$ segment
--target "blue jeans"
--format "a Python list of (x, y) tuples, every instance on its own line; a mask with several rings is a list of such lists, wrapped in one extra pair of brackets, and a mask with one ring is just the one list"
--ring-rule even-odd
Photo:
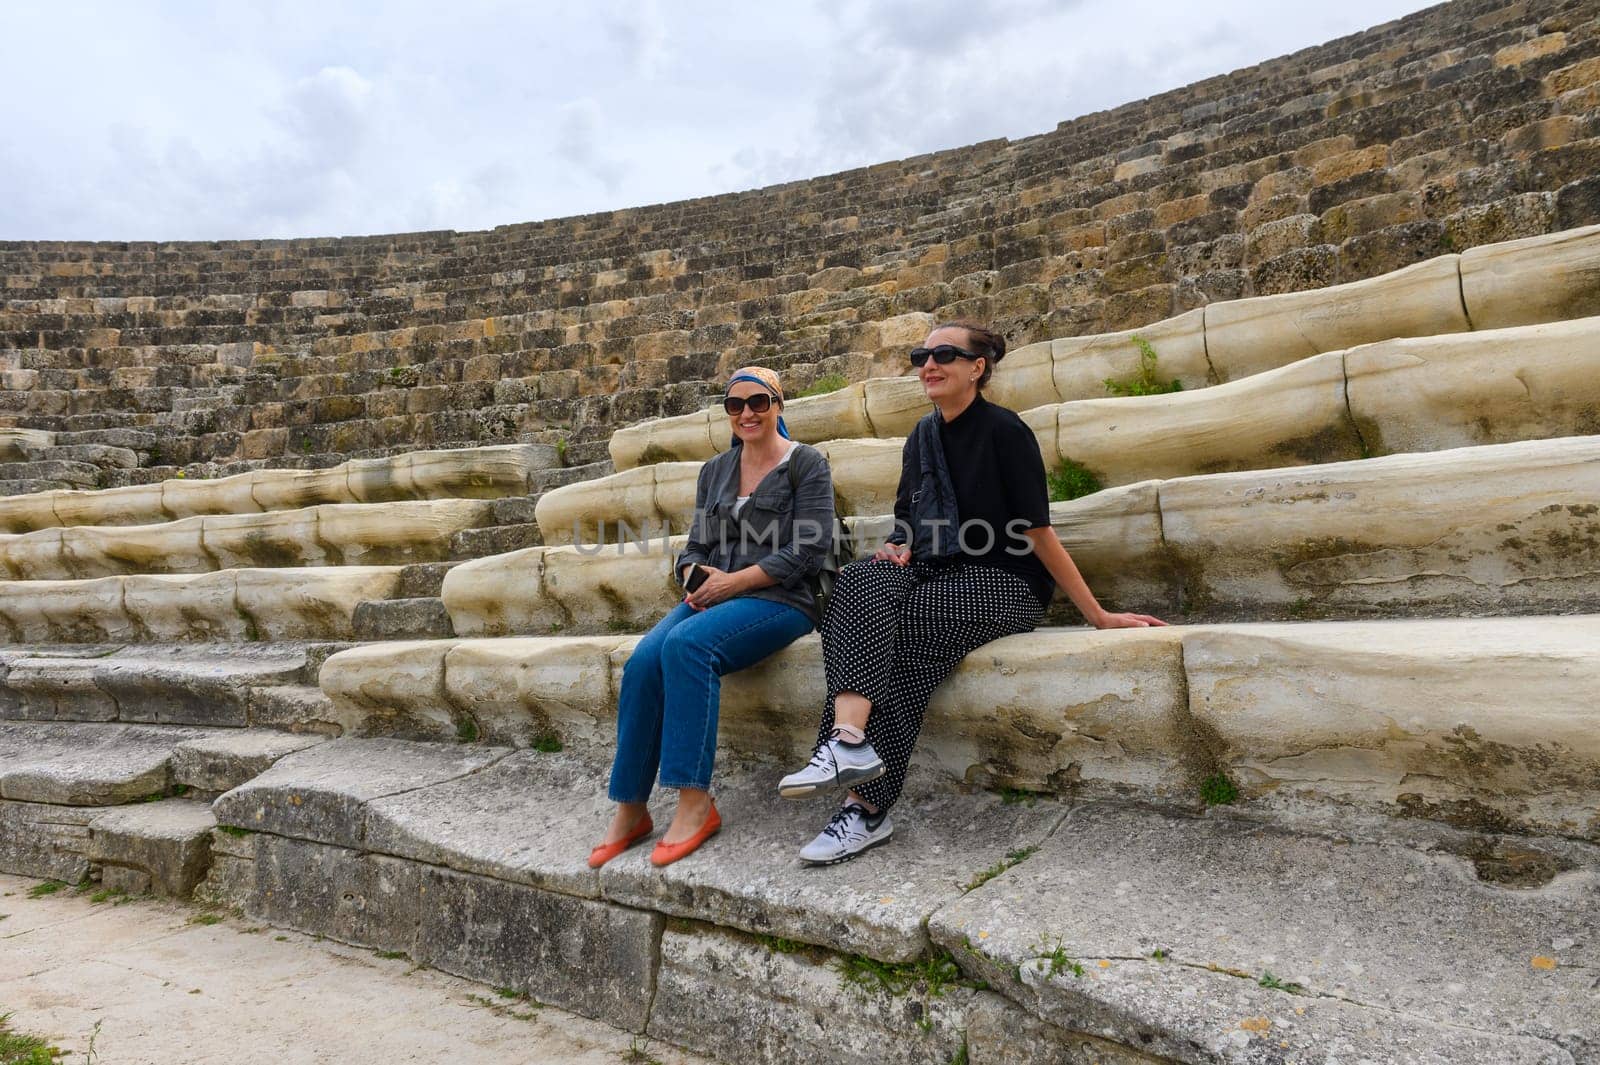
[(721, 676), (757, 663), (811, 630), (811, 621), (799, 608), (743, 595), (699, 611), (681, 602), (639, 642), (623, 669), (618, 708), (618, 744), (609, 786), (609, 797), (616, 802), (645, 802), (659, 770), (662, 787), (708, 789), (715, 757)]

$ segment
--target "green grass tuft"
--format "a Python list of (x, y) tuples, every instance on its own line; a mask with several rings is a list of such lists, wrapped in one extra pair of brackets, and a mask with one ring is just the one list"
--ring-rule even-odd
[(1032, 845), (1010, 851), (1004, 858), (988, 868), (980, 872), (965, 886), (964, 891), (970, 892), (1024, 861), (1038, 851), (1038, 846)]
[(533, 739), (531, 745), (532, 749), (542, 753), (555, 753), (563, 750), (564, 746), (559, 736), (552, 732), (546, 732), (540, 734)]
[(1115, 397), (1145, 396), (1174, 393), (1182, 390), (1181, 382), (1176, 379), (1166, 382), (1156, 379), (1157, 355), (1151, 344), (1143, 338), (1136, 335), (1131, 338), (1140, 353), (1140, 369), (1136, 376), (1126, 381), (1120, 381), (1110, 378), (1105, 379), (1104, 384), (1108, 394)]
[(188, 920), (188, 924), (200, 926), (212, 926), (221, 923), (224, 919), (222, 915), (213, 913), (201, 913), (193, 916)]
[(1095, 475), (1086, 466), (1066, 458), (1047, 478), (1047, 484), (1050, 502), (1064, 502), (1083, 497), (1101, 491), (1103, 486)]
[(785, 938), (763, 934), (757, 934), (755, 938), (765, 946), (770, 952), (780, 954), (794, 954), (803, 948), (803, 944), (797, 941)]
[(860, 955), (853, 955), (841, 959), (837, 969), (846, 984), (861, 993), (881, 993), (893, 997), (904, 996), (920, 988), (932, 997), (939, 997), (951, 986), (977, 986), (965, 979), (951, 955), (942, 951), (929, 958), (907, 963), (886, 963)]
[(1200, 783), (1200, 795), (1206, 805), (1228, 805), (1236, 802), (1240, 794), (1237, 786), (1225, 773), (1217, 772)]
[(53, 1065), (60, 1060), (63, 1052), (40, 1037), (25, 1034), (14, 1031), (9, 1024), (11, 1013), (0, 1014), (0, 1065)]
[(243, 838), (253, 834), (252, 830), (230, 825), (218, 825), (217, 830), (233, 838)]
[(468, 717), (459, 721), (457, 725), (457, 736), (459, 741), (465, 743), (472, 743), (477, 741), (480, 736), (478, 725), (472, 718)]
[(1293, 982), (1284, 981), (1274, 975), (1266, 970), (1258, 980), (1259, 987), (1283, 991), (1292, 994), (1301, 994), (1304, 990), (1303, 985)]
[(29, 899), (38, 899), (51, 895), (69, 886), (62, 881), (50, 880), (31, 887), (26, 894)]
[(797, 393), (794, 398), (804, 398), (831, 393), (847, 387), (850, 383), (847, 377), (834, 373), (824, 375), (816, 379), (813, 384)]

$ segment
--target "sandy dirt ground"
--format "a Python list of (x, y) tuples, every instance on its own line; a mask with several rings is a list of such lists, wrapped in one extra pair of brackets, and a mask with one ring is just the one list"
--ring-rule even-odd
[(92, 893), (68, 888), (35, 899), (29, 893), (40, 881), (0, 875), (0, 1014), (10, 1013), (12, 1030), (49, 1038), (66, 1051), (68, 1065), (142, 1065), (383, 1063), (533, 1063), (709, 1065), (709, 1061), (548, 1006), (500, 996), (492, 989), (363, 949), (261, 926), (177, 903), (146, 899), (94, 901)]

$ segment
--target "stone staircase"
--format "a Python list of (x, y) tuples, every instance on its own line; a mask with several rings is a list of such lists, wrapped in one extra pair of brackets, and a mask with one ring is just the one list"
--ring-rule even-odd
[[(666, 564), (690, 510), (697, 464), (726, 441), (709, 414), (654, 420), (616, 433), (609, 463), (565, 469), (547, 445), (500, 445), (91, 490), (59, 489), (1, 498), (0, 870), (228, 904), (266, 922), (389, 951), (730, 1061), (1079, 1062), (1600, 1062), (1600, 607), (1594, 516), (1600, 512), (1600, 227), (1478, 248), (1335, 289), (1218, 303), (1137, 331), (1184, 392), (1109, 399), (1105, 383), (1140, 369), (1131, 332), (1024, 345), (997, 368), (993, 394), (1022, 409), (1050, 463), (1083, 466), (1108, 488), (1051, 505), (1054, 527), (1104, 601), (1185, 621), (1169, 629), (1092, 632), (1059, 603), (1042, 629), (974, 653), (935, 696), (891, 844), (840, 867), (805, 869), (793, 855), (825, 811), (776, 799), (773, 780), (808, 752), (824, 692), (818, 638), (810, 636), (724, 684), (717, 793), (727, 826), (701, 853), (660, 871), (635, 850), (595, 873), (582, 860), (608, 815), (603, 786), (620, 672), (641, 633), (678, 598)], [(789, 422), (830, 454), (846, 523), (868, 541), (885, 530), (903, 433), (921, 412), (913, 379), (882, 378), (789, 404)], [(622, 523), (654, 531), (645, 545), (589, 542)]]

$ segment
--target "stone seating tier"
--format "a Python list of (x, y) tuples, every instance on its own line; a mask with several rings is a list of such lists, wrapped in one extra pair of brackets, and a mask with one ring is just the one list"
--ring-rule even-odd
[[(376, 420), (427, 419), (426, 441), (500, 439), (564, 427), (579, 441), (704, 397), (671, 392), (672, 382), (712, 380), (735, 362), (761, 361), (789, 368), (795, 388), (831, 372), (859, 379), (901, 355), (898, 332), (881, 323), (912, 315), (965, 313), (997, 320), (1017, 342), (1138, 326), (1199, 304), (1373, 276), (1429, 253), (1588, 222), (1595, 26), (1584, 4), (1569, 4), (1534, 23), (1485, 9), (1489, 23), (1444, 25), (1434, 15), (1403, 20), (1389, 36), (1340, 45), (1351, 60), (1270, 64), (1181, 99), (1172, 94), (1013, 144), (1002, 142), (738, 196), (476, 234), (244, 247), (156, 247), (96, 261), (92, 246), (33, 249), (65, 273), (192, 261), (181, 298), (201, 300), (210, 258), (244, 268), (260, 257), (291, 277), (296, 248), (350, 251), (372, 275), (364, 287), (304, 274), (293, 290), (273, 292), (271, 277), (239, 283), (189, 311), (126, 310), (167, 296), (40, 296), (12, 284), (2, 325), (19, 326), (10, 342), (66, 373), (93, 351), (146, 352), (118, 357), (152, 363), (178, 338), (279, 370), (198, 398), (201, 411), (178, 410), (200, 379), (93, 399), (104, 383), (17, 389), (12, 418), (37, 428), (74, 430), (166, 422), (185, 439), (173, 448), (179, 464), (311, 453), (337, 455), (383, 447), (417, 426)], [(413, 398), (405, 392), (511, 379), (490, 418), (438, 419), (439, 405), (463, 413), (491, 402), (478, 388)], [(94, 326), (100, 307), (113, 316), (187, 315), (187, 324)], [(489, 321), (532, 314), (575, 319), (484, 336)], [(435, 380), (373, 394), (372, 370)], [(331, 360), (302, 385), (300, 361)], [(42, 316), (21, 305), (36, 297), (56, 301)], [(586, 259), (588, 238), (616, 247)], [(207, 407), (242, 399), (242, 410), (217, 412)], [(258, 312), (293, 311), (282, 325)], [(285, 419), (275, 405), (304, 404)]]

